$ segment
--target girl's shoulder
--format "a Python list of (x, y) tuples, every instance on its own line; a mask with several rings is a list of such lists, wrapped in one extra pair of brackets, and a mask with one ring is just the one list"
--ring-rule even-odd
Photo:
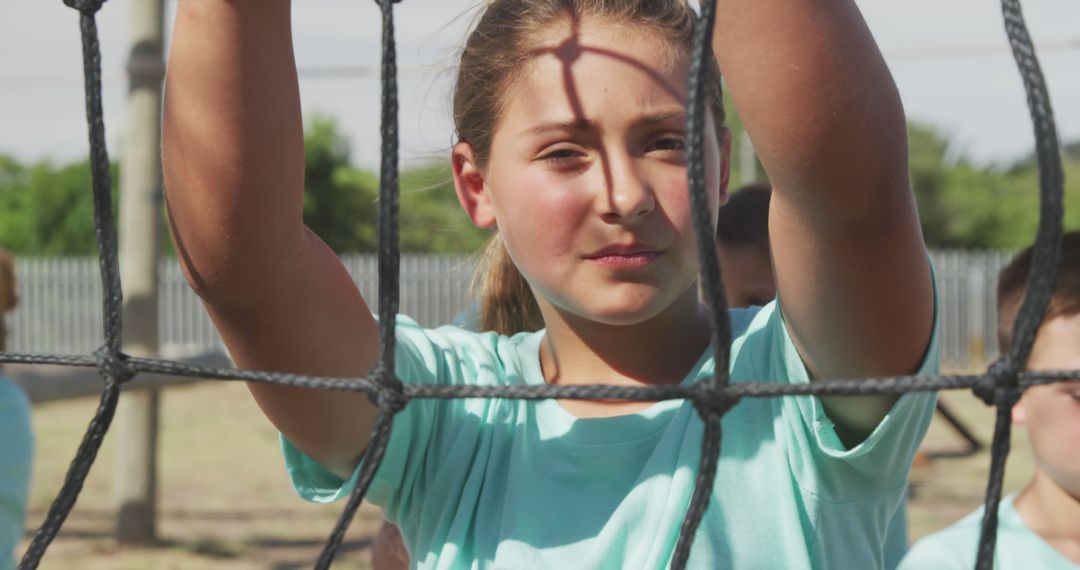
[(506, 336), (491, 332), (478, 332), (455, 325), (446, 325), (428, 329), (409, 317), (399, 315), (396, 324), (396, 365), (398, 374), (404, 382), (470, 385), (505, 385), (542, 383), (538, 361), (539, 347), (544, 331), (518, 333), (512, 336)]

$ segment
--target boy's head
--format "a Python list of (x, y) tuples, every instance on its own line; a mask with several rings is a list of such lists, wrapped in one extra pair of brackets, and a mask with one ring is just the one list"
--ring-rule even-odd
[(729, 306), (733, 308), (764, 305), (775, 297), (775, 283), (772, 267), (768, 231), (768, 216), (771, 190), (768, 184), (758, 183), (745, 186), (733, 192), (727, 204), (720, 208), (717, 227), (717, 252), (724, 286)]
[(6, 350), (6, 331), (3, 320), (3, 314), (13, 309), (17, 303), (17, 298), (15, 285), (14, 266), (13, 262), (9, 254), (0, 248), (0, 351)]
[[(1067, 382), (1028, 388), (1013, 410), (1013, 423), (1026, 425), (1037, 468), (1074, 497), (1080, 498), (1080, 418), (1080, 382)], [(1080, 369), (1080, 232), (1069, 232), (1063, 238), (1062, 254), (1056, 285), (1044, 320), (1040, 327), (1027, 364), (1028, 370), (1067, 370)], [(1027, 276), (1031, 268), (1032, 252), (1030, 248), (1017, 256), (1001, 273), (998, 286), (999, 346), (1002, 352), (1010, 350), (1012, 328), (1025, 292)]]
[(14, 265), (10, 255), (5, 251), (0, 248), (0, 314), (12, 310), (15, 306), (17, 302), (17, 298), (15, 286)]

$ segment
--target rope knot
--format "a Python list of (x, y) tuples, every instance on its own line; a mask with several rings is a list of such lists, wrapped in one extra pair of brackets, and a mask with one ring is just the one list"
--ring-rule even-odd
[(409, 403), (409, 399), (405, 396), (403, 383), (389, 370), (380, 362), (377, 366), (372, 375), (374, 379), (375, 391), (373, 395), (373, 402), (382, 413), (393, 415), (401, 411)]
[(115, 380), (118, 384), (122, 384), (134, 378), (138, 371), (128, 362), (129, 356), (123, 353), (115, 354), (110, 353), (104, 346), (93, 352), (97, 362), (97, 367), (101, 373)]
[(714, 414), (718, 417), (722, 417), (740, 401), (741, 396), (733, 394), (724, 387), (716, 386), (711, 386), (701, 383), (694, 388), (695, 393), (693, 399), (695, 407), (703, 418)]
[(1017, 381), (1020, 371), (1009, 355), (1004, 355), (988, 367), (987, 374), (972, 389), (975, 395), (988, 405), (1000, 408), (1011, 408), (1020, 399), (1022, 392)]
[(64, 4), (78, 11), (84, 15), (92, 15), (98, 12), (106, 0), (63, 0)]

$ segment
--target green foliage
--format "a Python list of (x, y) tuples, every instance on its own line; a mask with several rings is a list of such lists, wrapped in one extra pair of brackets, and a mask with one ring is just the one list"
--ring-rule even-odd
[[(47, 255), (89, 255), (97, 252), (94, 229), (92, 180), (89, 163), (85, 161), (57, 167), (46, 161), (27, 166), (21, 165), (10, 157), (0, 156), (0, 246), (18, 254)], [(112, 171), (114, 207), (115, 213), (117, 169), (114, 164)]]
[(913, 190), (917, 201), (925, 239), (929, 243), (941, 245), (949, 243), (951, 215), (943, 206), (948, 183), (948, 168), (945, 163), (947, 141), (931, 128), (919, 125), (910, 125), (908, 130), (909, 150), (909, 171)]
[[(373, 173), (355, 168), (349, 163), (349, 148), (332, 121), (326, 118), (317, 118), (309, 123), (305, 133), (306, 171), (304, 213), (305, 223), (337, 253), (374, 252), (377, 247), (378, 200), (378, 177)], [(454, 190), (451, 171), (448, 164), (433, 164), (405, 170), (400, 174), (399, 235), (401, 251), (439, 253), (477, 251), (486, 238), (487, 232), (474, 227), (458, 204)]]
[[(946, 159), (948, 144), (943, 136), (930, 127), (915, 124), (909, 128), (909, 150), (911, 178), (928, 246), (940, 248), (968, 248), (1017, 249), (1027, 246), (1034, 240), (1038, 222), (1038, 172), (1034, 159), (1028, 158), (1009, 166), (980, 167), (963, 160), (951, 164)], [(1080, 229), (1080, 142), (1065, 146), (1065, 228)]]
[(305, 173), (304, 222), (337, 253), (374, 252), (377, 246), (376, 230), (378, 183), (374, 175), (354, 168), (350, 165), (348, 145), (331, 120), (317, 117), (305, 129)]
[(400, 180), (400, 243), (403, 251), (440, 253), (463, 252), (471, 253), (480, 250), (489, 235), (489, 231), (475, 228), (458, 202), (455, 192), (450, 164), (445, 164), (433, 164), (404, 171)]
[[(990, 248), (1013, 249), (1026, 246), (1033, 240), (1038, 219), (1038, 171), (1031, 156), (1013, 164), (984, 167), (962, 160), (948, 160), (948, 139), (930, 127), (914, 124), (909, 129), (911, 178), (928, 246), (939, 248)], [(0, 154), (0, 246), (20, 255), (89, 255), (96, 252), (89, 164), (85, 161), (59, 166), (46, 162), (25, 165)], [(308, 124), (305, 135), (306, 161), (306, 191), (304, 199), (304, 222), (339, 253), (375, 252), (377, 245), (378, 190), (377, 174), (351, 166), (348, 145), (331, 119), (317, 117)], [(456, 200), (449, 163), (433, 163), (401, 172), (400, 237), (402, 251), (441, 253), (478, 251), (489, 233), (473, 227)], [(1066, 181), (1066, 229), (1080, 229), (1080, 141), (1064, 146)], [(740, 128), (738, 117), (731, 113), (729, 123), (736, 132)], [(112, 167), (115, 198), (118, 168)]]
[[(0, 154), (0, 246), (18, 255), (90, 255), (96, 253), (90, 168), (88, 162), (84, 161), (58, 167), (48, 162), (26, 165)], [(375, 252), (377, 247), (378, 179), (376, 174), (350, 165), (348, 145), (331, 119), (316, 118), (308, 124), (305, 134), (305, 190), (303, 210), (305, 223), (337, 253)], [(430, 164), (401, 172), (400, 241), (403, 252), (475, 252), (486, 240), (487, 232), (473, 227), (457, 201), (448, 164)], [(117, 167), (113, 166), (114, 201), (116, 205)], [(172, 253), (170, 240), (163, 240), (163, 252)]]

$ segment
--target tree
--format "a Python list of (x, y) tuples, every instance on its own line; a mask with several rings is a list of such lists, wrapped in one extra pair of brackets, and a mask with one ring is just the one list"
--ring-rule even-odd
[(927, 243), (939, 247), (952, 245), (950, 228), (951, 214), (944, 205), (949, 168), (946, 164), (947, 141), (942, 135), (929, 126), (911, 122), (908, 128), (909, 156), (909, 173), (913, 191), (915, 195), (924, 236)]
[[(22, 255), (92, 255), (96, 253), (91, 174), (88, 161), (81, 161), (58, 167), (47, 161), (27, 166), (0, 154), (0, 246)], [(303, 208), (304, 222), (335, 251), (341, 254), (374, 252), (377, 248), (378, 180), (376, 174), (350, 165), (349, 146), (332, 119), (317, 116), (305, 128), (305, 190)], [(448, 164), (432, 164), (402, 171), (400, 176), (401, 198), (400, 233), (402, 250), (413, 252), (474, 252), (482, 245), (488, 232), (473, 227), (457, 202)], [(163, 253), (173, 255), (171, 240), (163, 240)], [(115, 208), (117, 168), (114, 164), (113, 173)]]
[[(98, 252), (95, 239), (91, 172), (87, 160), (57, 168), (47, 161), (24, 167), (10, 157), (0, 156), (0, 245), (16, 254), (49, 255), (89, 255)], [(117, 191), (117, 169), (114, 164), (112, 172), (114, 214)]]
[[(1006, 170), (1004, 177), (1008, 188), (1006, 198), (998, 205), (1008, 213), (1002, 217), (1007, 217), (995, 239), (989, 241), (990, 246), (1011, 249), (1025, 247), (1034, 241), (1038, 225), (1039, 213), (1039, 174), (1035, 160), (1031, 158), (1019, 162)], [(1064, 147), (1064, 226), (1066, 230), (1080, 229), (1080, 160), (1075, 153), (1080, 144), (1074, 143)]]
[(332, 120), (324, 117), (318, 117), (311, 121), (305, 130), (305, 167), (304, 222), (337, 253), (373, 252), (377, 249), (376, 231), (378, 183), (373, 174), (353, 168), (349, 162), (349, 147)]
[[(375, 252), (377, 247), (378, 201), (378, 179), (375, 174), (350, 166), (348, 145), (331, 119), (318, 116), (307, 125), (305, 136), (306, 166), (304, 209), (304, 222), (337, 253)], [(399, 176), (400, 199), (399, 232), (401, 251), (440, 253), (477, 251), (486, 238), (487, 232), (474, 227), (457, 202), (449, 164), (432, 164), (403, 170)]]
[(401, 217), (400, 237), (402, 251), (441, 253), (477, 252), (482, 246), (491, 232), (474, 227), (457, 200), (449, 163), (443, 164), (436, 163), (431, 165), (405, 170), (400, 179), (401, 205)]
[[(952, 162), (947, 160), (948, 143), (945, 137), (928, 125), (911, 124), (909, 128), (909, 150), (910, 174), (928, 247), (938, 248), (1017, 249), (1029, 245), (1034, 239), (1038, 221), (1039, 198), (1037, 165), (1031, 156), (1010, 165), (977, 166), (962, 157)], [(1066, 228), (1080, 228), (1080, 152), (1080, 142), (1064, 146)]]

